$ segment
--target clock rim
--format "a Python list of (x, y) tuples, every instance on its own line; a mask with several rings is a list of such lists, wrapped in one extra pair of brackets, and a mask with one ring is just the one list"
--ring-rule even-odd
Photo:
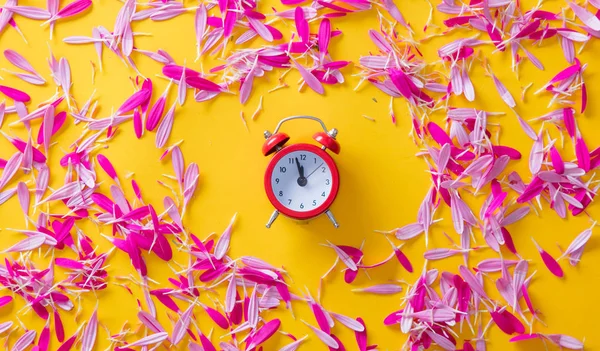
[[(301, 143), (285, 146), (276, 153), (270, 161), (265, 172), (264, 183), (266, 194), (272, 205), (281, 213), (291, 218), (302, 220), (313, 218), (322, 214), (330, 207), (337, 196), (339, 188), (339, 171), (332, 157), (328, 153), (317, 146), (312, 144)], [(280, 160), (290, 153), (296, 151), (302, 151), (313, 152), (322, 158), (331, 170), (332, 178), (332, 186), (330, 194), (325, 201), (321, 205), (314, 209), (309, 211), (303, 212), (292, 210), (284, 206), (277, 198), (273, 191), (271, 178), (276, 165)]]

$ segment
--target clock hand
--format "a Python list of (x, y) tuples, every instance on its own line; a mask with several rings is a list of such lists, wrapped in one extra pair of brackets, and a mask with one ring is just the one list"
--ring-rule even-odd
[(307, 178), (305, 177), (304, 176), (304, 168), (300, 163), (297, 157), (295, 158), (295, 162), (296, 162), (299, 174), (299, 178), (297, 180), (298, 185), (301, 187), (302, 187), (306, 186), (307, 182)]
[(297, 157), (295, 159), (296, 164), (298, 169), (299, 175), (300, 178), (304, 178), (304, 168), (300, 163)]
[(321, 167), (324, 163), (324, 162), (322, 163), (317, 167), (306, 177), (307, 179)]

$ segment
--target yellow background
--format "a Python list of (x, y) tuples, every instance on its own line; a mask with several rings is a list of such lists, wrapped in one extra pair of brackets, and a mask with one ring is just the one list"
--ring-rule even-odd
[[(316, 297), (319, 278), (335, 261), (335, 251), (319, 245), (327, 241), (359, 247), (364, 240), (365, 263), (376, 263), (392, 253), (388, 242), (374, 230), (389, 230), (415, 221), (417, 210), (431, 182), (424, 161), (415, 156), (419, 150), (408, 136), (411, 126), (405, 100), (397, 99), (393, 104), (399, 123), (393, 125), (388, 114), (389, 97), (367, 84), (354, 91), (359, 80), (356, 67), (343, 69), (347, 82), (340, 86), (327, 86), (324, 97), (309, 90), (297, 91), (299, 75), (294, 70), (284, 78), (290, 88), (267, 92), (277, 85), (281, 70), (257, 80), (248, 104), (241, 106), (237, 95), (224, 94), (213, 101), (198, 104), (189, 97), (183, 108), (178, 108), (168, 145), (180, 140), (186, 163), (197, 162), (201, 173), (197, 194), (184, 218), (186, 226), (200, 237), (222, 231), (237, 211), (230, 256), (253, 255), (289, 271), (293, 292), (301, 294), (307, 289)], [(263, 130), (272, 129), (281, 118), (299, 113), (322, 117), (329, 128), (338, 128), (342, 152), (335, 157), (341, 176), (340, 194), (331, 209), (342, 226), (335, 230), (325, 216), (303, 224), (280, 216), (270, 231), (264, 226), (273, 209), (264, 194), (262, 179), (269, 159), (262, 156)], [(596, 232), (588, 245), (581, 264), (574, 269), (564, 260), (565, 279), (554, 278), (544, 267), (531, 241), (532, 236), (554, 256), (560, 255), (556, 243), (565, 248), (578, 233), (591, 225), (587, 216), (562, 220), (545, 206), (539, 218), (533, 215), (509, 228), (523, 257), (531, 260), (537, 272), (530, 290), (533, 303), (542, 313), (546, 328), (536, 321), (535, 330), (546, 333), (565, 333), (586, 341), (586, 350), (600, 349), (596, 319), (600, 308), (594, 298), (598, 288), (600, 259)], [(92, 10), (72, 20), (58, 22), (53, 40), (49, 41), (49, 31), (37, 22), (15, 17), (30, 42), (27, 46), (11, 27), (0, 38), (1, 49), (11, 48), (24, 55), (51, 82), (46, 62), (49, 42), (57, 58), (65, 56), (71, 64), (74, 97), (81, 106), (96, 88), (100, 117), (108, 117), (133, 91), (129, 78), (136, 75), (108, 50), (104, 50), (104, 71), (97, 72), (95, 86), (91, 80), (91, 60), (98, 64), (93, 45), (66, 45), (61, 39), (73, 35), (91, 35), (92, 28), (99, 25), (112, 29), (121, 1), (95, 0)], [(322, 304), (328, 310), (366, 319), (370, 344), (378, 344), (380, 350), (399, 350), (406, 337), (396, 328), (381, 324), (386, 315), (400, 308), (402, 293), (394, 296), (375, 296), (350, 291), (355, 288), (398, 280), (415, 281), (423, 266), (424, 241), (422, 237), (409, 242), (403, 247), (416, 272), (408, 275), (395, 261), (369, 271), (371, 281), (362, 271), (352, 287), (344, 283), (340, 265), (324, 285)], [(120, 126), (116, 136), (102, 151), (114, 164), (131, 200), (134, 196), (125, 175), (130, 171), (141, 187), (145, 201), (162, 209), (162, 198), (171, 192), (157, 184), (157, 179), (174, 184), (162, 174), (172, 174), (171, 161), (157, 161), (162, 152), (154, 147), (154, 133), (146, 133), (141, 140), (135, 139), (131, 122)], [(517, 101), (517, 110), (525, 119), (548, 113), (549, 94), (531, 94), (567, 64), (555, 38), (532, 50), (547, 68), (541, 73), (528, 62), (523, 62), (519, 81), (511, 71), (509, 52), (492, 54), (489, 44), (483, 51), (497, 76), (508, 86)], [(500, 144), (514, 146), (523, 153), (523, 160), (509, 164), (529, 181), (527, 162), (531, 143), (498, 95), (478, 60), (474, 62), (471, 72), (477, 97), (475, 103), (469, 103), (462, 97), (450, 99), (453, 106), (473, 106), (490, 111), (508, 112), (505, 116), (491, 118), (491, 122), (500, 124)], [(201, 64), (192, 62), (195, 58), (193, 12), (165, 22), (134, 22), (134, 31), (152, 34), (135, 38), (137, 48), (155, 51), (162, 47), (180, 63), (199, 70)], [(332, 58), (357, 62), (360, 56), (376, 51), (366, 30), (379, 27), (375, 10), (332, 20), (332, 27), (341, 29), (344, 34), (331, 40)], [(137, 323), (135, 298), (113, 283), (98, 295), (100, 322), (116, 334), (127, 319), (134, 327)], [(590, 65), (585, 74), (590, 100), (586, 115), (576, 117), (590, 148), (598, 146), (598, 84), (600, 68), (596, 63), (600, 44), (594, 39), (579, 57)], [(311, 335), (301, 350), (322, 350), (326, 349), (299, 319), (315, 324), (307, 306), (294, 302), (295, 321), (288, 311), (265, 312), (266, 319), (282, 318), (284, 330), (298, 336)], [(83, 130), (69, 118), (50, 153), (51, 187), (61, 186), (64, 172), (57, 162)], [(1, 247), (7, 247), (23, 236), (4, 228), (23, 228), (24, 220), (16, 197), (0, 207)], [(429, 9), (428, 2), (419, 0), (396, 2), (421, 40)], [(2, 83), (31, 93), (30, 110), (54, 94), (54, 84), (36, 88), (1, 71)], [(540, 340), (510, 345), (509, 338), (493, 326), (487, 336), (489, 350), (544, 349)], [(433, 227), (430, 247), (451, 247), (443, 231), (459, 241), (451, 226), (450, 211), (444, 205), (437, 215), (446, 219)], [(428, 40), (419, 47), (428, 62), (438, 61), (436, 49), (454, 39), (473, 35), (468, 30), (456, 30), (453, 34)], [(162, 92), (167, 81), (156, 77), (162, 66), (141, 55), (133, 54), (140, 71), (155, 81), (154, 98)], [(294, 142), (309, 141), (319, 126), (311, 122), (296, 121), (283, 127)], [(90, 315), (97, 300), (92, 293), (84, 294), (84, 309), (77, 323), (74, 312), (62, 314), (69, 335)], [(110, 280), (133, 273), (128, 258), (121, 252), (114, 252), (108, 261)], [(146, 254), (150, 276), (166, 287), (172, 272), (164, 262)], [(104, 253), (112, 246), (99, 233), (110, 234), (110, 228), (98, 228), (89, 223), (82, 227)], [(14, 305), (0, 308), (0, 321), (12, 320), (24, 303), (18, 297)], [(338, 325), (334, 330), (350, 351), (356, 349), (353, 333)], [(458, 258), (431, 263), (430, 267), (455, 272), (462, 259)], [(10, 114), (1, 130), (26, 138), (26, 130), (21, 126), (9, 128), (16, 116)], [(245, 128), (239, 117), (242, 110), (248, 120), (255, 110), (262, 95), (265, 109)], [(43, 325), (37, 316), (18, 316), (27, 326), (41, 331)], [(275, 350), (290, 340), (281, 335), (265, 345), (265, 350)], [(7, 158), (15, 151), (7, 141), (0, 138), (0, 157)], [(203, 333), (209, 333), (211, 325), (202, 311), (197, 312)], [(262, 2), (259, 9), (268, 14), (272, 5), (281, 10), (283, 5), (271, 0)], [(105, 330), (99, 330), (97, 351), (108, 347)], [(111, 182), (97, 167), (102, 191), (106, 193)], [(471, 266), (492, 253), (482, 250), (471, 255)], [(553, 1), (543, 5), (546, 10), (557, 11), (565, 2)], [(293, 28), (293, 21), (277, 24), (287, 37)], [(521, 89), (531, 81), (535, 83), (521, 102)], [(477, 214), (482, 197), (468, 200)], [(159, 307), (160, 320), (170, 329), (163, 307)], [(438, 24), (448, 16), (435, 12), (433, 19)], [(22, 5), (42, 6), (40, 1), (21, 1)], [(175, 260), (184, 266), (188, 259), (180, 253)], [(167, 107), (175, 100), (176, 89), (171, 90)], [(0, 67), (14, 69), (2, 56)], [(495, 290), (491, 279), (485, 279), (489, 291)], [(437, 114), (430, 118), (441, 123), (444, 115)], [(572, 157), (572, 145), (567, 141), (565, 148)], [(597, 215), (598, 206), (590, 207), (591, 216)], [(206, 72), (215, 61), (205, 60)], [(143, 298), (135, 286), (130, 284), (137, 297)], [(20, 175), (20, 180), (31, 180), (29, 176)], [(51, 349), (59, 347), (53, 338)], [(523, 9), (534, 4), (528, 0)], [(40, 122), (33, 123), (36, 133)]]

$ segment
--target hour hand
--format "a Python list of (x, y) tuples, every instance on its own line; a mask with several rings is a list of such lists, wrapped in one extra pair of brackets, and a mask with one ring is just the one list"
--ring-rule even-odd
[(299, 175), (300, 178), (304, 178), (304, 168), (300, 163), (297, 157), (295, 159), (296, 164), (298, 169)]
[(302, 187), (306, 186), (307, 182), (307, 178), (304, 175), (304, 168), (300, 163), (297, 157), (296, 156), (295, 161), (298, 169), (299, 175), (299, 176), (297, 180), (298, 185), (301, 187)]

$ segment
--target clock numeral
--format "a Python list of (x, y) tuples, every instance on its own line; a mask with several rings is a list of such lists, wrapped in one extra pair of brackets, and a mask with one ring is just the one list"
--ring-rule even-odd
[(288, 204), (289, 206), (292, 202), (292, 199), (288, 199)]
[(326, 167), (322, 167), (322, 173), (325, 173), (326, 171)]
[(299, 207), (301, 208), (299, 209), (304, 209), (304, 206), (302, 202)]
[(280, 181), (280, 179), (278, 178), (276, 178), (275, 181), (278, 185)]
[(278, 193), (279, 196), (283, 196), (283, 191), (279, 191), (279, 195)]
[(317, 204), (316, 200), (313, 200), (312, 205), (314, 206), (318, 205)]
[(321, 196), (324, 197), (326, 196), (326, 193), (324, 192), (322, 192)]
[(315, 156), (314, 161), (315, 165), (317, 163), (317, 159)]
[(280, 173), (286, 173), (287, 170), (286, 167), (280, 167)]
[(306, 161), (306, 155), (300, 155), (300, 160), (304, 161), (305, 159)]
[(295, 161), (294, 158), (288, 158), (288, 163), (290, 164), (294, 164)]
[(328, 185), (330, 185), (330, 179), (326, 179), (326, 180), (325, 184)]

